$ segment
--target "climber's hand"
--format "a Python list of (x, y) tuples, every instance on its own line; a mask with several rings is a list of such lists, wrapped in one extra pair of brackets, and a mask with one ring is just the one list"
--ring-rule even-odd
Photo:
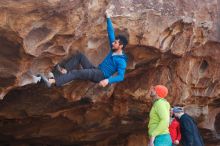
[(61, 71), (62, 74), (66, 74), (67, 72), (68, 71), (64, 68), (62, 68)]
[(112, 15), (112, 13), (108, 10), (106, 10), (105, 13), (106, 18), (110, 18)]
[(105, 79), (99, 82), (100, 87), (101, 86), (104, 87), (108, 85), (109, 81), (108, 79)]

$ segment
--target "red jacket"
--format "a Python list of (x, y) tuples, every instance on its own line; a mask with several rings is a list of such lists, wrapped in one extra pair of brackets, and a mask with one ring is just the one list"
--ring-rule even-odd
[(181, 137), (180, 128), (180, 123), (174, 118), (170, 124), (169, 126), (169, 130), (171, 137), (173, 144), (175, 140), (176, 140), (180, 141)]

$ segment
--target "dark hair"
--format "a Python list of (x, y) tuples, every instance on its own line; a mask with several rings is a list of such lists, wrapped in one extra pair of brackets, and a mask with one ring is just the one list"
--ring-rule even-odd
[(122, 35), (117, 35), (119, 36), (116, 36), (115, 40), (119, 40), (119, 44), (124, 46), (121, 48), (124, 49), (128, 43), (128, 41), (126, 37)]

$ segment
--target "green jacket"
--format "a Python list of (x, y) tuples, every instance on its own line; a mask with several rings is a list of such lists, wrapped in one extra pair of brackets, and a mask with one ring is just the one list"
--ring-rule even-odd
[(169, 125), (170, 113), (170, 104), (165, 99), (161, 98), (161, 99), (156, 100), (153, 105), (150, 112), (150, 118), (148, 126), (148, 133), (150, 137), (152, 136), (156, 137), (156, 136), (164, 134), (168, 134), (169, 132), (169, 128), (168, 130)]

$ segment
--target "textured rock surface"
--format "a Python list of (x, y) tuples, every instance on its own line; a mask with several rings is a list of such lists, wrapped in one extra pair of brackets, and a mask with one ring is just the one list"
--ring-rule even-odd
[[(220, 145), (220, 127), (218, 122), (220, 118), (220, 42), (220, 1), (214, 0), (165, 0), (112, 0), (108, 1), (102, 0), (0, 0), (0, 97), (4, 100), (0, 100), (0, 143), (12, 145), (36, 145), (49, 144), (54, 146), (63, 145), (106, 146), (104, 145), (120, 146), (124, 145), (133, 146), (147, 145), (146, 127), (147, 119), (151, 103), (150, 98), (146, 96), (151, 85), (165, 84), (170, 90), (168, 99), (172, 105), (184, 105), (187, 112), (195, 118), (202, 133), (207, 146), (213, 146)], [(46, 89), (40, 84), (34, 84), (31, 75), (41, 72), (48, 72), (57, 63), (69, 57), (77, 51), (84, 52), (95, 65), (99, 64), (108, 51), (104, 13), (106, 9), (113, 13), (112, 19), (117, 33), (125, 34), (129, 39), (129, 44), (126, 51), (129, 57), (129, 63), (125, 81), (105, 88), (98, 87), (95, 83), (75, 81), (61, 88)], [(92, 99), (96, 103), (91, 103), (88, 99)]]

